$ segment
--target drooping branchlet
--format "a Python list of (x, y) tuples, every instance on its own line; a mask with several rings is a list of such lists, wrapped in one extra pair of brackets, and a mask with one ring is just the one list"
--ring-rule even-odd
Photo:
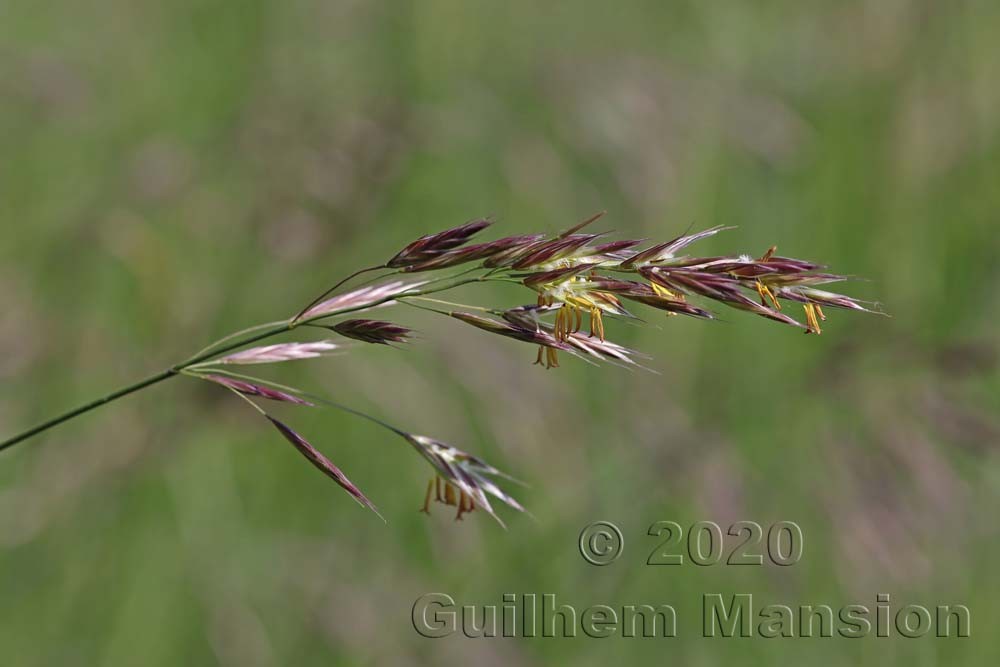
[(381, 518), (383, 518), (374, 504), (348, 479), (344, 473), (327, 458), (300, 435), (282, 422), (269, 415), (264, 415), (275, 427), (307, 460), (342, 487), (360, 504), (368, 508)]
[(262, 384), (216, 374), (206, 374), (197, 376), (210, 382), (221, 385), (246, 396), (265, 398), (269, 400), (313, 407), (314, 404), (289, 392), (273, 389)]

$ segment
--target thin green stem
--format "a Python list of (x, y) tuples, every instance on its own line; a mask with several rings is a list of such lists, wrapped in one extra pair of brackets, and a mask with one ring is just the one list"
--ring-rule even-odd
[(242, 335), (248, 334), (262, 329), (279, 325), (283, 325), (288, 326), (289, 322), (285, 320), (276, 321), (260, 324), (229, 334), (201, 349), (196, 355), (200, 355), (211, 351), (217, 346)]
[(51, 428), (103, 405), (172, 377), (179, 372), (171, 368), (140, 381), (117, 390), (107, 395), (80, 406), (68, 412), (43, 422), (0, 443), (0, 452), (14, 445)]
[(182, 374), (199, 379), (207, 379), (213, 375), (219, 375), (267, 386), (272, 388), (291, 393), (296, 395), (305, 396), (307, 392), (300, 389), (261, 378), (230, 371), (226, 369), (216, 368), (204, 370), (191, 370), (190, 368), (182, 371)]
[[(296, 321), (281, 322), (271, 327), (219, 347), (215, 347), (232, 338), (228, 336), (188, 359), (154, 375), (119, 389), (50, 419), (0, 442), (0, 452), (58, 425), (80, 416), (106, 404), (178, 375), (188, 368), (219, 357), (227, 353), (287, 332), (298, 326), (329, 317), (341, 315), (374, 307), (401, 298), (402, 294), (388, 296), (370, 303), (343, 309), (313, 318)], [(470, 283), (496, 280), (485, 275), (456, 281), (445, 285), (411, 292), (405, 296), (419, 296), (447, 290)], [(324, 401), (335, 407), (369, 419), (399, 434), (403, 432), (373, 417), (336, 403)], [(254, 331), (266, 325), (247, 330)]]
[[(212, 373), (216, 373), (285, 391), (313, 401), (320, 404), (347, 412), (353, 415), (362, 417), (405, 438), (407, 433), (379, 419), (368, 414), (321, 396), (292, 387), (261, 378), (232, 372), (224, 370), (213, 370)], [(199, 371), (182, 371), (182, 374), (196, 378), (203, 379), (210, 374)], [(243, 399), (247, 398), (231, 387), (225, 387), (239, 394)], [(254, 407), (260, 410), (259, 406), (253, 403)]]
[(227, 389), (249, 404), (255, 410), (264, 417), (268, 417), (267, 412), (248, 397), (239, 391), (232, 387), (226, 386), (225, 388)]
[(413, 302), (409, 300), (400, 300), (400, 304), (401, 303), (410, 307), (434, 313), (446, 315), (451, 315), (448, 311), (441, 310), (428, 306), (421, 305)]
[(399, 300), (400, 302), (407, 303), (410, 305), (417, 305), (408, 302), (411, 300), (415, 300), (431, 302), (455, 307), (484, 312), (492, 312), (491, 309), (487, 308), (443, 300), (426, 297), (412, 296), (414, 297), (405, 297)]

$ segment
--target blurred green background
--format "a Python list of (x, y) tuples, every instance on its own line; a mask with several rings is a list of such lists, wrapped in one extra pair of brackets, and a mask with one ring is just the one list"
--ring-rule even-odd
[[(866, 278), (845, 288), (854, 296), (883, 302), (892, 319), (833, 311), (820, 338), (733, 311), (716, 323), (646, 314), (649, 327), (609, 326), (609, 336), (652, 354), (657, 375), (565, 361), (557, 372), (533, 368), (534, 349), (414, 310), (380, 311), (420, 330), (422, 340), (404, 352), (367, 345), (339, 358), (266, 369), (269, 378), (313, 389), (483, 456), (531, 485), (515, 491), (537, 520), (502, 510), (507, 532), (478, 511), (459, 524), (439, 505), (430, 519), (418, 513), (429, 470), (405, 443), (359, 419), (327, 411), (283, 410), (279, 413), (341, 466), (387, 515), (385, 526), (299, 457), (263, 420), (225, 391), (178, 378), (0, 454), (0, 664), (13, 666), (66, 665), (641, 664), (997, 664), (1000, 657), (996, 516), (1000, 506), (997, 265), (1000, 200), (1000, 4), (986, 1), (561, 3), (220, 1), (35, 3), (12, 0), (0, 6), (0, 436), (173, 363), (228, 331), (289, 315), (336, 278), (386, 258), (418, 235), (494, 214), (496, 235), (558, 230), (606, 208), (602, 226), (632, 237), (671, 238), (690, 227), (739, 226), (694, 247), (699, 254), (778, 250)], [(415, 598), (444, 591), (463, 604), (499, 604), (502, 593), (551, 593), (574, 606), (672, 603), (680, 616), (678, 639), (423, 639), (410, 623)], [(699, 596), (752, 591), (762, 603), (874, 606), (876, 593), (891, 593), (893, 605), (965, 603), (972, 612), (972, 639), (701, 639)], [(658, 521), (798, 521), (806, 538), (803, 560), (793, 567), (649, 567), (644, 562), (659, 542), (645, 530)], [(581, 527), (600, 518), (618, 522), (626, 537), (624, 556), (604, 569), (585, 564), (575, 546)], [(522, 290), (482, 286), (455, 298), (508, 307), (532, 300)]]

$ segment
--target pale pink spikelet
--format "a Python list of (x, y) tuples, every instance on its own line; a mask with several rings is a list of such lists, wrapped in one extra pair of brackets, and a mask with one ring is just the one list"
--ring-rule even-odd
[(635, 361), (636, 358), (642, 358), (646, 356), (634, 350), (605, 339), (603, 340), (597, 337), (584, 335), (580, 333), (573, 333), (568, 335), (565, 341), (570, 347), (579, 352), (599, 360), (609, 362), (620, 365), (633, 366), (644, 368)]
[(392, 281), (387, 283), (361, 287), (332, 297), (310, 308), (296, 319), (303, 320), (310, 320), (347, 311), (354, 312), (377, 305), (388, 305), (392, 303), (394, 298), (418, 289), (430, 281)]
[(372, 510), (375, 514), (384, 519), (376, 507), (344, 474), (340, 469), (296, 432), (286, 425), (273, 417), (266, 415), (268, 419), (285, 438), (307, 459), (317, 468), (323, 472), (349, 493), (360, 504)]
[(252, 348), (231, 354), (216, 360), (211, 363), (244, 365), (242, 364), (256, 364), (271, 363), (314, 358), (328, 355), (342, 348), (342, 346), (332, 341), (318, 341), (314, 342), (305, 342), (283, 343)]

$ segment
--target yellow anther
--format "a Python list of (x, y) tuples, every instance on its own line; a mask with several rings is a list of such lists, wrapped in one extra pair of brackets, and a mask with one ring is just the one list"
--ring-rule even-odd
[(461, 491), (459, 496), (457, 512), (455, 518), (456, 521), (462, 519), (463, 514), (473, 511), (475, 507), (472, 497), (467, 494), (463, 491)]
[(761, 298), (761, 304), (767, 306), (768, 299), (770, 300), (775, 310), (781, 310), (781, 306), (773, 292), (759, 280), (756, 283), (756, 288)]
[(429, 480), (424, 502), (422, 508), (418, 511), (428, 514), (430, 514), (429, 506), (431, 498), (431, 492), (434, 485), (435, 479), (433, 478)]
[(602, 342), (605, 342), (605, 335), (603, 323), (602, 312), (599, 308), (593, 306), (590, 310), (590, 337), (593, 337), (596, 333)]
[(663, 286), (655, 282), (650, 282), (650, 284), (655, 293), (659, 296), (672, 299), (678, 299), (679, 295), (677, 295), (670, 290)]
[(821, 330), (817, 316), (817, 308), (813, 303), (804, 304), (807, 322), (807, 329), (806, 333), (812, 333), (821, 334)]

